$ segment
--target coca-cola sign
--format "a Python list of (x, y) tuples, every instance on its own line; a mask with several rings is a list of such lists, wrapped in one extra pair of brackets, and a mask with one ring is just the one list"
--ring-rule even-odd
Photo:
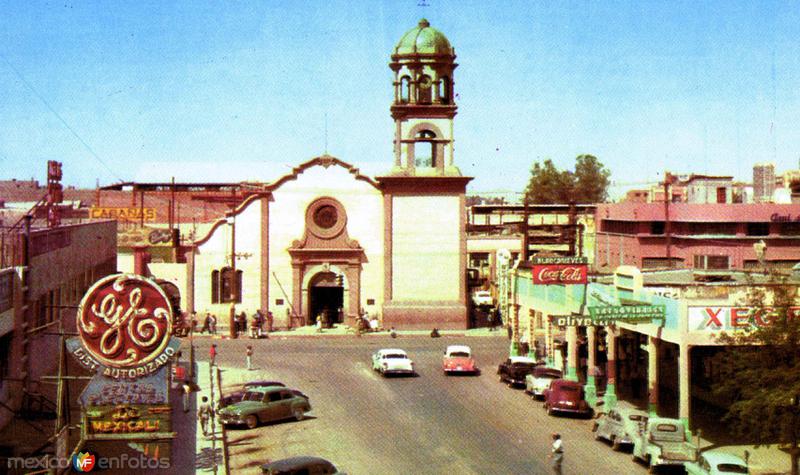
[(169, 357), (174, 355), (178, 341), (172, 338), (172, 309), (167, 296), (158, 284), (145, 277), (129, 274), (119, 274), (106, 277), (96, 282), (83, 297), (77, 315), (78, 340), (73, 342), (71, 352), (88, 369), (97, 371), (102, 368), (102, 375), (116, 379), (124, 378), (131, 379), (139, 378), (156, 372), (169, 361)]
[(587, 284), (587, 265), (583, 264), (551, 264), (549, 265), (533, 265), (532, 270), (533, 280), (534, 284)]

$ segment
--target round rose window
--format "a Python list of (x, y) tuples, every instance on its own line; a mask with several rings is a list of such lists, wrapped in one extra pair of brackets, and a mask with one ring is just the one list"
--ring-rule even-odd
[(338, 217), (337, 209), (332, 205), (326, 204), (316, 209), (313, 215), (314, 223), (322, 229), (330, 229), (336, 224)]

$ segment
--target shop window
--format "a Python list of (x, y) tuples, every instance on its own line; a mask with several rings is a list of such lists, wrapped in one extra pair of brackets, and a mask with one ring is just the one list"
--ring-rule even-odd
[(769, 236), (769, 223), (761, 222), (756, 223), (747, 223), (746, 230), (746, 234), (749, 236)]
[[(231, 296), (234, 283), (234, 272), (232, 268), (228, 267), (218, 270), (212, 271), (212, 294), (211, 299), (212, 303), (230, 303), (232, 300)], [(242, 278), (243, 272), (240, 270), (236, 270), (235, 275), (236, 280), (235, 283), (236, 294), (233, 300), (237, 303), (241, 303), (242, 299)]]
[(730, 269), (729, 256), (718, 256), (696, 255), (694, 257), (694, 268), (698, 269), (717, 270), (725, 270)]

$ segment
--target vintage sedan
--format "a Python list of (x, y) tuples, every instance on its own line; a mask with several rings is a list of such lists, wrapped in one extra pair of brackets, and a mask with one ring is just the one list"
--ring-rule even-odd
[(602, 414), (597, 418), (594, 430), (595, 430), (595, 440), (606, 440), (610, 442), (613, 450), (619, 450), (621, 446), (625, 445), (630, 446), (634, 443), (634, 438), (641, 428), (648, 421), (648, 413), (638, 409), (630, 407), (626, 407), (618, 404), (616, 407)]
[(261, 466), (262, 473), (266, 475), (322, 475), (335, 474), (344, 475), (343, 472), (339, 472), (337, 468), (332, 463), (325, 459), (319, 457), (307, 456), (297, 456), (270, 462)]
[(592, 416), (593, 411), (585, 399), (584, 387), (578, 382), (561, 379), (552, 380), (549, 388), (545, 391), (544, 398), (545, 400), (544, 405), (548, 415), (553, 415), (557, 413), (566, 414), (571, 414), (588, 417)]
[(688, 475), (707, 475), (750, 474), (750, 472), (746, 462), (736, 455), (715, 451), (709, 451), (700, 454), (698, 458), (695, 462), (688, 462), (683, 465)]
[(549, 388), (550, 384), (553, 380), (562, 378), (562, 371), (555, 368), (541, 366), (537, 366), (531, 374), (526, 375), (525, 380), (526, 392), (535, 398), (544, 398), (544, 392)]
[(539, 364), (532, 358), (521, 356), (512, 356), (499, 365), (497, 373), (499, 376), (499, 381), (507, 383), (509, 386), (524, 385), (526, 376), (534, 371)]
[(382, 349), (375, 352), (372, 356), (372, 366), (373, 370), (378, 372), (385, 376), (393, 374), (415, 375), (414, 364), (405, 351), (400, 349)]
[(442, 364), (444, 373), (447, 375), (461, 373), (477, 374), (478, 370), (476, 363), (469, 346), (461, 345), (450, 345), (445, 350)]
[(308, 398), (297, 394), (289, 388), (278, 386), (268, 386), (251, 388), (245, 394), (241, 401), (222, 408), (218, 412), (222, 423), (226, 425), (245, 425), (251, 429), (257, 427), (259, 423), (268, 422), (290, 418), (294, 418), (298, 421), (304, 419), (305, 413), (311, 411), (311, 406)]

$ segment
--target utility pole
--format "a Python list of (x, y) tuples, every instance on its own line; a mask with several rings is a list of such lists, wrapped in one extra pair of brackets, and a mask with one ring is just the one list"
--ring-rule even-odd
[(671, 232), (670, 213), (669, 209), (671, 200), (670, 193), (670, 189), (671, 173), (666, 171), (663, 185), (664, 197), (664, 202), (665, 224), (664, 228), (666, 251), (666, 256), (668, 268), (672, 269), (671, 244)]
[(528, 227), (529, 215), (530, 212), (529, 207), (529, 199), (527, 193), (525, 193), (524, 200), (523, 221), (521, 226), (521, 230), (523, 235), (522, 240), (522, 262), (526, 262), (529, 261), (529, 231)]
[(230, 226), (231, 236), (231, 263), (230, 296), (229, 325), (229, 336), (233, 339), (237, 338), (236, 324), (235, 317), (237, 294), (237, 283), (236, 258), (235, 235), (235, 212), (232, 210), (228, 216), (227, 221)]

